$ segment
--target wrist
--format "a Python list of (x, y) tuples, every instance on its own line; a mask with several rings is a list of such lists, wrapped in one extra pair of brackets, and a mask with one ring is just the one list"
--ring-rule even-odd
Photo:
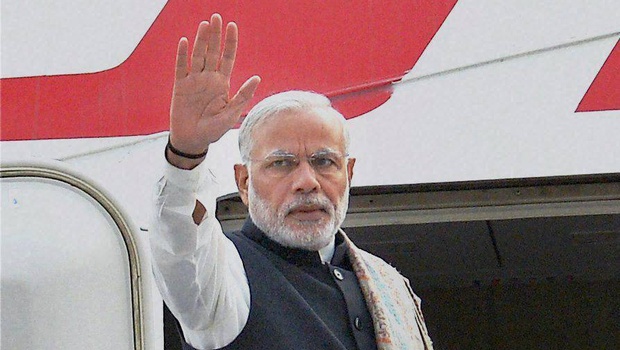
[(174, 147), (171, 141), (171, 137), (169, 134), (168, 141), (166, 147), (171, 153), (179, 156), (183, 158), (194, 159), (203, 159), (206, 155), (208, 150), (208, 146), (204, 150), (199, 153), (189, 153)]
[[(169, 146), (166, 146), (165, 151), (165, 157), (168, 163), (178, 168), (186, 170), (190, 170), (194, 168), (202, 163), (206, 157), (206, 150), (200, 158), (192, 157), (190, 158), (182, 156), (177, 153), (173, 152)], [(167, 144), (170, 145), (170, 143)]]

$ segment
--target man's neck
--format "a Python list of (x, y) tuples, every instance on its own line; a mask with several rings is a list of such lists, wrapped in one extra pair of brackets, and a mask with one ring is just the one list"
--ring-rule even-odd
[(322, 248), (318, 251), (319, 254), (323, 263), (330, 263), (334, 254), (335, 246), (335, 237), (333, 237), (328, 245)]

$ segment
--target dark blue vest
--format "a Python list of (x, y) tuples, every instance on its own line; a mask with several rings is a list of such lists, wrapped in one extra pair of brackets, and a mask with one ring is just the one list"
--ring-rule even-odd
[[(361, 350), (376, 349), (376, 345), (373, 325), (356, 277), (353, 272), (347, 254), (347, 248), (342, 242), (342, 237), (337, 236), (335, 255), (330, 264), (322, 264), (318, 253), (304, 250), (286, 248), (266, 237), (249, 219), (241, 231), (228, 235), (235, 245), (242, 259), (249, 283), (251, 299), (250, 314), (246, 325), (239, 336), (230, 344), (222, 349), (318, 350), (323, 349)], [(183, 348), (189, 350), (194, 348), (184, 343)]]

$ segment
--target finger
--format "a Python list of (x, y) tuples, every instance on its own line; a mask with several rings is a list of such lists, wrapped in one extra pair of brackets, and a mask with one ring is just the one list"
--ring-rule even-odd
[(177, 51), (175, 71), (175, 79), (181, 79), (187, 76), (188, 72), (187, 70), (188, 42), (187, 38), (184, 37), (180, 39), (178, 44)]
[(225, 43), (219, 70), (223, 74), (228, 77), (231, 76), (234, 65), (238, 43), (238, 29), (236, 24), (232, 22), (227, 25), (226, 32)]
[(236, 112), (240, 114), (247, 105), (252, 98), (261, 80), (260, 76), (253, 76), (246, 81), (235, 95), (230, 101), (227, 107)]
[(192, 52), (191, 65), (191, 72), (195, 73), (199, 72), (203, 70), (205, 66), (205, 51), (207, 47), (208, 41), (207, 41), (209, 29), (209, 22), (203, 20), (198, 27), (196, 36)]
[(211, 24), (209, 27), (209, 31), (208, 44), (206, 54), (206, 61), (204, 69), (206, 71), (215, 71), (220, 57), (220, 50), (222, 30), (222, 20), (219, 14), (213, 14), (211, 18)]

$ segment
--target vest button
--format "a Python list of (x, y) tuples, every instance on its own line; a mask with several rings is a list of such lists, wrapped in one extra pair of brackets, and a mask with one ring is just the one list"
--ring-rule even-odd
[(354, 321), (354, 325), (356, 329), (360, 331), (362, 330), (362, 326), (361, 321), (359, 317), (355, 317)]
[(334, 268), (333, 273), (336, 279), (340, 280), (341, 282), (344, 278), (344, 277), (342, 273), (337, 269), (335, 269)]

